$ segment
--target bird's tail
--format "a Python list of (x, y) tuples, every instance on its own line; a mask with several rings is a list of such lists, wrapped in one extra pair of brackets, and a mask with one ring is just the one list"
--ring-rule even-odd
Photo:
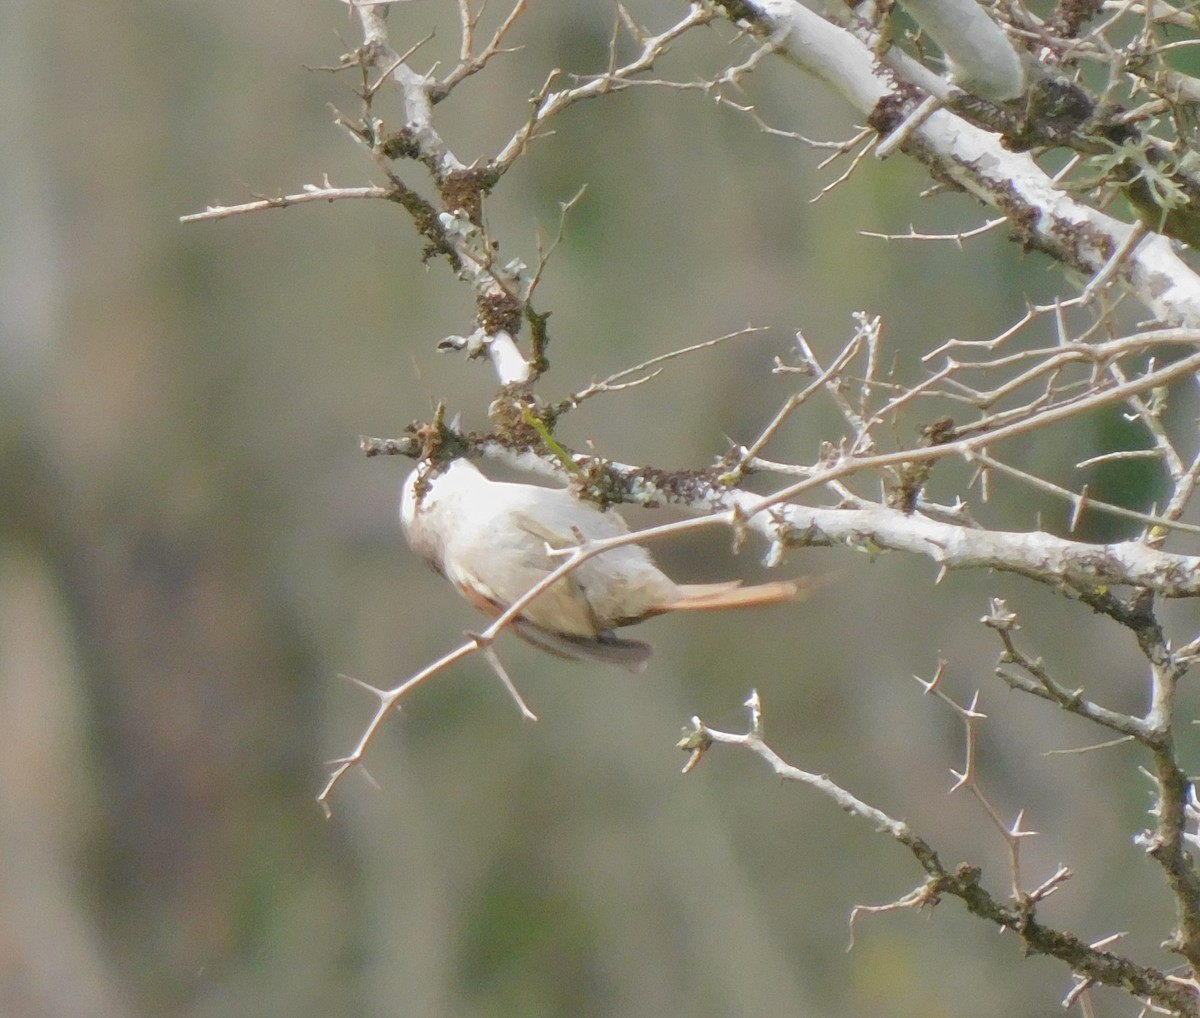
[(681, 584), (677, 586), (678, 597), (670, 602), (657, 607), (650, 614), (657, 614), (681, 610), (708, 611), (755, 607), (790, 602), (809, 591), (798, 581), (777, 581), (743, 587), (739, 581), (712, 584)]

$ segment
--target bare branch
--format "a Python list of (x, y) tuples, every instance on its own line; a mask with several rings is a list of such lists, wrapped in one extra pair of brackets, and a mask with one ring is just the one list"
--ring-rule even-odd
[(484, 48), (477, 54), (473, 54), (474, 32), (479, 17), (471, 12), (469, 0), (459, 0), (462, 32), (459, 63), (441, 82), (441, 95), (447, 94), (468, 77), (484, 69), (492, 58), (501, 53), (517, 52), (517, 48), (503, 48), (503, 42), (527, 8), (527, 0), (517, 0), (510, 11)]
[[(603, 461), (602, 468), (624, 486), (625, 500), (640, 505), (673, 505), (709, 515), (684, 522), (687, 530), (733, 525), (758, 532), (771, 541), (790, 546), (856, 547), (907, 552), (924, 556), (946, 569), (985, 568), (1017, 573), (1059, 589), (1066, 585), (1081, 591), (1123, 585), (1152, 588), (1165, 597), (1200, 597), (1200, 557), (1166, 553), (1138, 541), (1098, 545), (1072, 541), (1044, 533), (1007, 532), (949, 523), (858, 500), (848, 506), (825, 508), (785, 503), (789, 497), (825, 485), (856, 472), (841, 465), (818, 469), (796, 484), (764, 498), (685, 474), (675, 478), (656, 470), (650, 475), (638, 467)], [(478, 452), (519, 469), (565, 480), (558, 460), (485, 440), (476, 446)], [(366, 455), (420, 455), (416, 440), (364, 438), (360, 441)], [(905, 457), (934, 452), (942, 446), (863, 458), (851, 464), (865, 470), (902, 463)], [(603, 547), (654, 540), (679, 532), (675, 524), (634, 533)], [(594, 458), (576, 454), (575, 461), (583, 467)]]
[[(859, 231), (860, 235), (868, 237), (890, 241), (919, 240), (950, 241), (963, 248), (963, 241), (990, 232), (1007, 220), (1003, 218), (989, 219), (981, 226), (971, 230), (961, 231), (951, 234), (930, 234), (920, 233), (910, 226), (909, 232), (905, 234), (887, 234), (868, 231)], [(940, 351), (934, 350), (933, 355), (937, 355)]]
[[(1002, 600), (994, 599), (989, 614), (980, 621), (996, 632), (1005, 647), (994, 673), (1011, 687), (1057, 704), (1061, 708), (1147, 745), (1155, 739), (1155, 730), (1146, 720), (1107, 709), (1084, 698), (1082, 689), (1067, 689), (1053, 679), (1040, 659), (1030, 659), (1016, 647), (1012, 635), (1016, 627), (1016, 616), (1009, 611)], [(1026, 672), (1028, 676), (1018, 674), (1003, 668), (1004, 664), (1014, 664)]]
[[(935, 175), (953, 182), (986, 204), (1003, 212), (1027, 245), (1043, 250), (1064, 264), (1094, 277), (1108, 266), (1114, 251), (1120, 251), (1132, 228), (1068, 196), (1053, 183), (1029, 155), (1002, 150), (992, 135), (947, 109), (935, 111), (908, 139), (907, 152), (927, 165)], [(753, 17), (753, 27), (764, 38), (769, 38), (787, 60), (830, 85), (864, 115), (871, 115), (889, 94), (889, 81), (879, 66), (872, 46), (824, 20), (819, 14), (793, 0), (745, 0), (733, 6), (739, 18)], [(1163, 322), (1200, 326), (1200, 278), (1176, 255), (1166, 237), (1155, 236), (1140, 242), (1124, 261), (1116, 276)], [(944, 82), (895, 47), (887, 51), (885, 60), (901, 78), (943, 101), (952, 97)]]
[[(1012, 905), (1002, 904), (981, 885), (982, 871), (964, 863), (951, 872), (944, 867), (931, 844), (912, 830), (909, 825), (860, 800), (826, 776), (805, 771), (786, 762), (761, 737), (761, 720), (744, 734), (714, 730), (695, 717), (678, 745), (694, 756), (698, 746), (721, 744), (743, 747), (764, 761), (780, 779), (804, 784), (832, 800), (843, 811), (870, 824), (873, 830), (885, 834), (907, 848), (928, 876), (928, 882), (918, 893), (922, 904), (935, 904), (944, 894), (959, 898), (969, 912), (1019, 936), (1026, 950), (1055, 957), (1067, 965), (1074, 974), (1097, 983), (1122, 988), (1181, 1015), (1200, 1015), (1200, 998), (1187, 987), (1181, 987), (1154, 969), (1084, 942), (1072, 934), (1046, 926), (1035, 918), (1036, 900), (1031, 895)], [(1050, 879), (1053, 887), (1068, 876), (1061, 871)]]
[(250, 202), (232, 206), (210, 205), (202, 212), (181, 216), (179, 222), (184, 223), (218, 220), (268, 209), (283, 208), (319, 201), (330, 202), (346, 199), (373, 199), (394, 200), (396, 194), (393, 189), (371, 185), (362, 187), (346, 188), (332, 187), (326, 178), (324, 185), (306, 185), (303, 192), (275, 197), (262, 197)]
[(648, 70), (666, 53), (671, 43), (692, 28), (711, 23), (718, 15), (701, 4), (693, 4), (686, 15), (674, 25), (659, 34), (645, 38), (638, 55), (626, 64), (610, 68), (608, 72), (572, 87), (555, 92), (549, 91), (550, 79), (534, 101), (532, 113), (527, 124), (508, 141), (491, 161), (500, 173), (504, 173), (536, 137), (543, 133), (549, 121), (570, 107), (583, 100), (601, 97), (626, 87), (630, 80)]
[[(662, 369), (647, 372), (656, 365), (702, 350), (711, 348), (737, 338), (760, 335), (769, 331), (763, 327), (747, 327), (715, 338), (657, 355), (630, 367), (622, 369), (598, 382), (594, 382), (578, 392), (571, 395), (559, 409), (577, 406), (585, 400), (606, 392), (611, 392), (641, 384), (660, 374)], [(636, 375), (641, 377), (630, 379)]]

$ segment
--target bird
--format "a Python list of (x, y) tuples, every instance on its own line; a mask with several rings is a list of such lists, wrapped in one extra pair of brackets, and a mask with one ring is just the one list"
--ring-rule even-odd
[[(613, 509), (605, 510), (574, 497), (567, 489), (491, 480), (469, 461), (459, 457), (443, 467), (419, 465), (404, 482), (399, 514), (409, 546), (452, 584), (465, 599), (490, 617), (497, 617), (566, 560), (563, 553), (582, 544), (629, 534), (627, 522)], [(654, 650), (645, 642), (618, 637), (613, 630), (665, 613), (755, 607), (792, 601), (800, 589), (795, 581), (778, 581), (743, 587), (740, 581), (705, 584), (676, 583), (658, 568), (647, 549), (626, 543), (584, 561), (525, 606), (511, 624), (517, 636), (560, 658), (616, 665), (634, 673), (644, 671)]]

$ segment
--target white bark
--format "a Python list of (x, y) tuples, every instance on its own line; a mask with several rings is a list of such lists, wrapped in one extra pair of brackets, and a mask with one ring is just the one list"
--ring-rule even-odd
[[(912, 132), (908, 149), (944, 179), (948, 178), (984, 203), (1007, 214), (1024, 245), (1046, 251), (1058, 260), (1091, 276), (1105, 269), (1113, 253), (1121, 249), (1132, 227), (1090, 207), (1059, 189), (1028, 154), (1005, 151), (998, 138), (945, 109), (936, 111)], [(870, 115), (889, 90), (887, 76), (873, 50), (844, 29), (833, 25), (794, 0), (749, 0), (760, 16), (760, 23), (789, 62), (825, 81), (864, 115)], [(1115, 275), (1162, 323), (1200, 326), (1200, 278), (1175, 252), (1169, 239), (1154, 235), (1136, 246)], [(900, 55), (889, 61), (893, 73), (907, 75), (913, 83), (933, 94), (945, 85), (927, 70)]]

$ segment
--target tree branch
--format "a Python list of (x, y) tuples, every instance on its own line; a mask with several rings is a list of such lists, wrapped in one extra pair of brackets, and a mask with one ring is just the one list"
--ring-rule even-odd
[[(1068, 267), (1092, 276), (1106, 269), (1112, 253), (1120, 249), (1133, 227), (1091, 208), (1058, 188), (1028, 154), (1005, 151), (997, 136), (974, 126), (958, 115), (943, 108), (932, 113), (910, 136), (905, 151), (928, 167), (935, 178), (952, 183), (1008, 217), (1012, 238), (1024, 247), (1041, 250)], [(893, 97), (891, 77), (883, 71), (872, 48), (794, 0), (716, 0), (733, 19), (745, 19), (762, 37), (770, 39), (787, 61), (826, 82), (864, 115), (879, 115), (874, 125), (883, 132), (896, 126), (917, 101)], [(1164, 323), (1200, 327), (1200, 278), (1173, 250), (1167, 237), (1153, 236), (1133, 249), (1116, 276)], [(911, 85), (941, 99), (950, 98), (941, 80), (901, 53), (889, 52), (893, 70)]]
[(805, 784), (835, 802), (845, 813), (869, 823), (875, 831), (885, 833), (908, 849), (929, 878), (918, 894), (922, 904), (935, 905), (944, 894), (960, 899), (970, 913), (993, 923), (999, 930), (1017, 933), (1026, 952), (1048, 955), (1064, 962), (1076, 976), (1125, 990), (1139, 998), (1184, 1016), (1200, 1016), (1200, 998), (1189, 988), (1167, 978), (1154, 968), (1094, 947), (1070, 933), (1044, 925), (1035, 918), (1035, 903), (1024, 901), (1004, 905), (982, 886), (982, 870), (965, 862), (952, 870), (945, 869), (934, 847), (907, 824), (862, 801), (824, 775), (807, 772), (786, 762), (763, 740), (761, 706), (755, 691), (747, 702), (751, 707), (752, 723), (749, 731), (743, 734), (713, 730), (695, 716), (678, 745), (690, 753), (689, 770), (693, 769), (712, 743), (740, 746), (760, 758), (783, 780)]

